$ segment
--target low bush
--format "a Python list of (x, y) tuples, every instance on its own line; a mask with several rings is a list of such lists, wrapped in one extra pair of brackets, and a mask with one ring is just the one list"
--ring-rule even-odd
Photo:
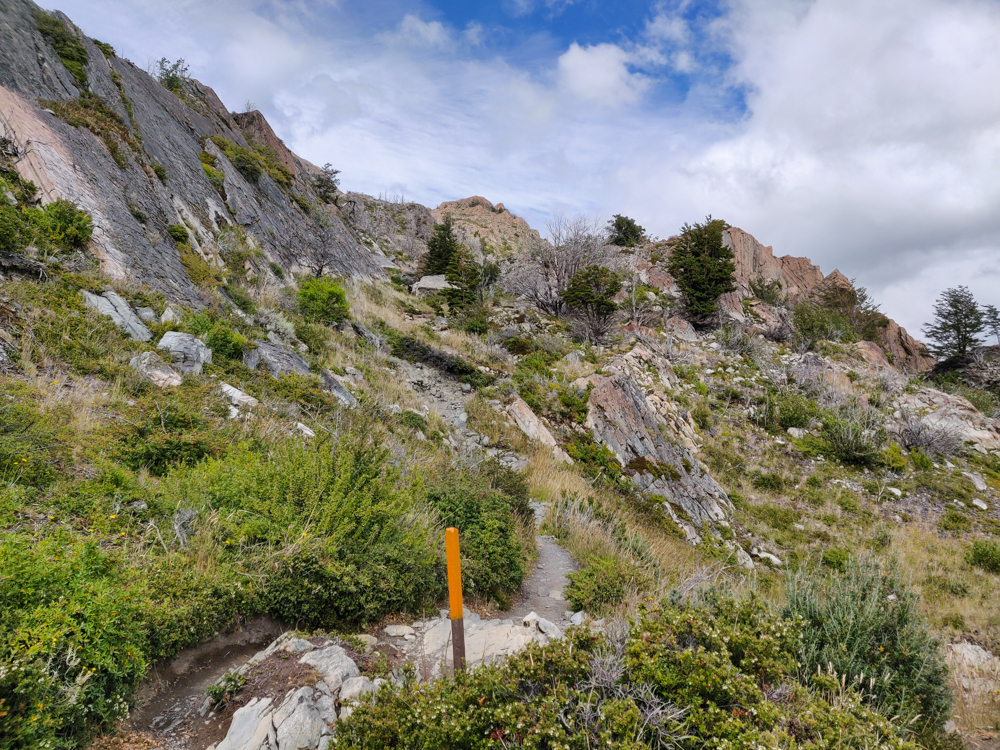
[(627, 625), (599, 635), (578, 627), (545, 647), (534, 644), (504, 662), (427, 684), (408, 682), (372, 695), (338, 726), (338, 747), (354, 750), (381, 750), (388, 747), (417, 747), (427, 750), (498, 747), (581, 750), (604, 747), (638, 750), (642, 748), (764, 747), (797, 748), (834, 747), (851, 750), (880, 746), (911, 750), (902, 725), (872, 711), (852, 687), (841, 688), (838, 677), (809, 675), (804, 686), (795, 683), (799, 622), (780, 618), (757, 598), (736, 599), (710, 594), (687, 602), (650, 606)]
[(568, 575), (569, 583), (563, 592), (575, 611), (584, 610), (589, 613), (599, 615), (623, 602), (628, 594), (647, 590), (652, 581), (650, 576), (647, 572), (624, 560), (619, 556), (597, 556), (588, 560), (580, 570)]
[(938, 522), (938, 528), (943, 531), (950, 532), (964, 532), (972, 530), (972, 522), (969, 517), (954, 507), (948, 507), (943, 515)]
[(785, 478), (781, 474), (775, 473), (766, 473), (758, 471), (751, 472), (751, 482), (754, 487), (758, 489), (776, 493), (780, 493), (784, 491), (786, 484)]
[(966, 562), (970, 565), (995, 574), (1000, 573), (1000, 544), (991, 540), (975, 540), (966, 555)]
[(458, 528), (460, 532), (463, 561), (462, 579), (463, 587), (470, 593), (494, 599), (503, 605), (509, 605), (510, 596), (519, 590), (525, 571), (514, 518), (514, 511), (517, 501), (492, 485), (485, 477), (465, 471), (455, 471), (430, 487), (427, 493), (427, 503), (436, 510), (445, 526)]
[(873, 560), (853, 559), (845, 563), (843, 570), (824, 575), (802, 569), (790, 572), (787, 577), (787, 602), (781, 614), (788, 619), (800, 619), (803, 623), (797, 656), (800, 679), (807, 684), (813, 675), (831, 669), (851, 682), (859, 678), (864, 681), (864, 701), (886, 716), (899, 716), (903, 723), (930, 729), (940, 728), (948, 717), (950, 709), (950, 693), (947, 686), (947, 669), (938, 642), (919, 612), (919, 597), (905, 588), (897, 567), (892, 563), (883, 565)]
[(333, 280), (325, 277), (306, 279), (300, 282), (298, 294), (299, 306), (304, 317), (311, 322), (329, 325), (335, 325), (349, 318), (350, 310), (343, 288)]
[(842, 407), (835, 412), (824, 416), (824, 437), (836, 457), (845, 463), (861, 465), (870, 465), (879, 458), (885, 437), (883, 417), (876, 409), (856, 405)]
[(208, 457), (220, 455), (225, 451), (216, 434), (208, 430), (209, 422), (178, 395), (160, 401), (156, 400), (146, 404), (141, 418), (123, 428), (118, 440), (117, 459), (134, 470), (145, 468), (154, 476), (163, 476), (171, 469), (181, 466), (190, 466)]
[(223, 322), (218, 322), (206, 334), (205, 343), (212, 351), (213, 355), (235, 360), (242, 360), (243, 354), (250, 344), (247, 338)]

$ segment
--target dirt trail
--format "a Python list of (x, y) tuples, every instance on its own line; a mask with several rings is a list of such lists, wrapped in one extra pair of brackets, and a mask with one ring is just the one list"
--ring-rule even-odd
[(507, 615), (513, 617), (522, 617), (532, 611), (536, 612), (539, 616), (562, 626), (570, 606), (565, 600), (564, 591), (569, 582), (567, 576), (576, 570), (576, 566), (572, 560), (569, 553), (550, 536), (540, 536), (536, 538), (539, 555), (537, 565), (522, 585), (522, 595), (512, 606)]

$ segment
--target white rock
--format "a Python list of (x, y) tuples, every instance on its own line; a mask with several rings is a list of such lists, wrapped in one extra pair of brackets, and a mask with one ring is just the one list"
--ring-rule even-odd
[(181, 322), (183, 315), (182, 311), (172, 304), (168, 304), (165, 309), (160, 319), (161, 323), (177, 323)]
[(987, 485), (983, 477), (979, 473), (973, 472), (962, 472), (964, 476), (968, 478), (974, 485), (977, 491), (982, 492), (987, 491)]
[(257, 750), (268, 738), (268, 730), (271, 726), (271, 716), (273, 709), (270, 698), (262, 699), (255, 697), (249, 703), (237, 710), (234, 714), (226, 737), (216, 746), (216, 750)]
[(252, 408), (259, 405), (259, 401), (241, 390), (224, 382), (220, 384), (220, 389), (223, 395), (229, 402), (233, 406), (238, 408)]
[(985, 511), (989, 510), (989, 505), (979, 498), (974, 498), (971, 503), (977, 508), (981, 510)]
[(298, 432), (305, 437), (310, 438), (315, 437), (315, 432), (301, 422), (297, 422), (295, 427)]
[[(279, 750), (314, 750), (318, 745), (321, 736), (328, 731), (328, 725), (321, 715), (321, 710), (315, 701), (313, 687), (303, 686), (290, 695), (273, 715), (273, 723), (276, 730), (277, 746)], [(323, 696), (332, 708), (334, 702), (327, 696)]]
[(887, 487), (886, 490), (894, 495), (895, 497), (900, 498), (902, 497), (903, 493), (899, 488), (893, 487)]
[(793, 427), (789, 427), (786, 432), (789, 436), (795, 439), (801, 439), (808, 434), (807, 430), (801, 428)]
[(416, 282), (411, 286), (411, 290), (414, 295), (421, 296), (428, 296), (436, 293), (440, 291), (455, 288), (446, 281), (445, 275), (435, 275), (433, 276), (425, 276)]
[(390, 637), (402, 637), (408, 635), (413, 635), (414, 631), (412, 627), (404, 625), (390, 625), (385, 627), (383, 632)]
[(581, 625), (588, 619), (588, 615), (584, 611), (580, 611), (575, 613), (569, 618), (572, 625), (577, 626)]
[(532, 611), (523, 618), (522, 623), (524, 627), (532, 627), (539, 620), (539, 616), (536, 612)]
[(183, 372), (190, 372), (194, 374), (201, 374), (203, 365), (212, 362), (212, 352), (205, 344), (190, 334), (173, 331), (165, 333), (157, 345), (157, 349), (169, 351), (173, 365)]
[(155, 352), (145, 352), (130, 359), (130, 366), (139, 372), (140, 376), (160, 388), (174, 387), (182, 384), (182, 376), (164, 362)]
[(340, 693), (341, 704), (355, 702), (363, 695), (373, 691), (375, 687), (371, 680), (365, 676), (360, 676), (346, 680), (343, 684)]
[(553, 623), (546, 619), (539, 617), (535, 624), (539, 632), (551, 639), (558, 639), (562, 637), (562, 631)]
[(552, 448), (553, 452), (557, 459), (565, 463), (572, 464), (572, 459), (561, 449), (548, 429), (521, 398), (517, 397), (507, 408), (507, 412), (512, 418), (519, 429), (528, 437)]
[(137, 316), (145, 323), (150, 323), (155, 324), (159, 322), (159, 319), (154, 310), (148, 307), (141, 307), (136, 309)]
[(280, 650), (287, 653), (306, 652), (314, 650), (315, 646), (310, 642), (304, 639), (294, 638), (289, 640), (282, 646)]
[(339, 691), (344, 680), (360, 675), (357, 665), (353, 662), (342, 647), (334, 645), (326, 648), (308, 653), (300, 659), (300, 663), (309, 665), (318, 671), (333, 693)]
[(376, 637), (366, 634), (362, 634), (355, 637), (364, 645), (365, 653), (370, 653), (378, 643), (378, 641)]

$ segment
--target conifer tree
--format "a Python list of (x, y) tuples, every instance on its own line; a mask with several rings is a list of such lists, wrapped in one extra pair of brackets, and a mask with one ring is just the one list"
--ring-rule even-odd
[(634, 247), (642, 242), (645, 238), (645, 230), (632, 218), (616, 213), (608, 223), (609, 239), (609, 244), (624, 247)]
[(460, 252), (460, 245), (454, 233), (452, 216), (446, 216), (444, 221), (434, 226), (434, 235), (428, 242), (428, 249), (423, 261), (421, 272), (426, 276), (446, 275), (451, 267), (456, 263), (456, 257)]
[(997, 339), (997, 344), (1000, 345), (1000, 312), (995, 305), (986, 305), (982, 307), (985, 326), (985, 331)]
[(963, 285), (945, 291), (934, 305), (935, 321), (922, 329), (924, 334), (933, 342), (928, 348), (934, 355), (942, 359), (957, 359), (965, 356), (970, 349), (982, 343), (978, 335), (986, 328), (983, 311), (976, 302), (970, 290)]
[(689, 315), (697, 322), (704, 322), (716, 313), (718, 299), (721, 295), (735, 290), (735, 264), (732, 250), (723, 245), (722, 232), (730, 226), (722, 220), (713, 220), (709, 215), (703, 223), (683, 226), (681, 236), (672, 244), (668, 268), (683, 295), (684, 305)]

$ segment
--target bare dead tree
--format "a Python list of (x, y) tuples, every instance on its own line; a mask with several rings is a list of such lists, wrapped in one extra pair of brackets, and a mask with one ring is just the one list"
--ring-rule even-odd
[(576, 273), (588, 265), (606, 265), (613, 254), (607, 247), (604, 228), (598, 223), (582, 217), (570, 219), (558, 216), (547, 224), (550, 241), (537, 243), (528, 253), (526, 258), (504, 279), (504, 287), (507, 292), (524, 298), (542, 312), (552, 315), (566, 313), (567, 307), (561, 296)]

